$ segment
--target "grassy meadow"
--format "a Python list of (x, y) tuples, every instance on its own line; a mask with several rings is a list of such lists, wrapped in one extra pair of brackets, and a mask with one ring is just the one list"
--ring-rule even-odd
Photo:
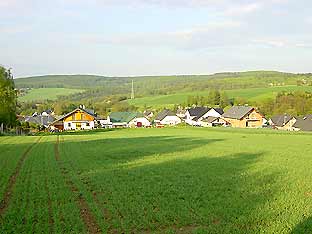
[(31, 89), (25, 96), (21, 96), (17, 99), (22, 102), (33, 101), (51, 100), (55, 100), (60, 96), (65, 96), (77, 93), (83, 92), (85, 90), (79, 89), (59, 88), (38, 88), (34, 89)]
[[(302, 86), (288, 85), (286, 86), (279, 86), (260, 88), (249, 88), (241, 89), (225, 90), (225, 92), (229, 98), (242, 98), (250, 102), (261, 101), (271, 98), (275, 98), (278, 93), (285, 91), (289, 92), (300, 91), (307, 91), (312, 92), (312, 86)], [(144, 107), (146, 103), (146, 105), (159, 108), (164, 107), (168, 107), (173, 106), (176, 104), (183, 104), (187, 102), (188, 96), (207, 96), (208, 91), (194, 91), (192, 92), (183, 92), (165, 95), (150, 96), (128, 100), (129, 104), (131, 104), (140, 107)]]
[(101, 132), (85, 132), (69, 133), (59, 136), (53, 135), (29, 137), (0, 137), (0, 201), (0, 233), (176, 233), (312, 233), (312, 158), (311, 135), (304, 133), (289, 133), (264, 130), (182, 128), (146, 129), (126, 129)]

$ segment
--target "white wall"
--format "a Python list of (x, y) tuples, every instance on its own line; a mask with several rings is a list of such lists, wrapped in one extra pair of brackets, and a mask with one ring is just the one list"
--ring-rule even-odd
[(162, 120), (160, 122), (161, 124), (166, 125), (176, 125), (181, 123), (182, 122), (180, 118), (176, 116), (167, 116)]
[(130, 121), (128, 125), (131, 126), (135, 125), (136, 127), (137, 125), (138, 124), (136, 123), (141, 122), (143, 127), (150, 126), (151, 124), (150, 122), (147, 118), (143, 117), (139, 117), (141, 118), (136, 118)]
[[(76, 122), (75, 122), (67, 121), (69, 122), (64, 122), (64, 130), (76, 130)], [(88, 127), (86, 122), (81, 122), (81, 129), (88, 130), (94, 129), (94, 121), (90, 121), (89, 124), (89, 125)]]

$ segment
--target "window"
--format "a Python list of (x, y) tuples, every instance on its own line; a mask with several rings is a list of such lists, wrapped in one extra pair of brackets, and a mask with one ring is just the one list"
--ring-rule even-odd
[(89, 121), (87, 124), (86, 122), (86, 126), (89, 127), (90, 125)]
[(71, 127), (71, 123), (68, 123), (68, 127)]

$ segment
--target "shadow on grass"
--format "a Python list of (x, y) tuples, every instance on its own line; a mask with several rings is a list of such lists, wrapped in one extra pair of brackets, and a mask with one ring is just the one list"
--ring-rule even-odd
[[(153, 136), (151, 137), (114, 138), (106, 138), (93, 140), (75, 141), (72, 139), (65, 139), (61, 146), (61, 150), (64, 156), (64, 161), (68, 160), (72, 160), (72, 155), (75, 155), (75, 160), (77, 160), (78, 164), (83, 165), (85, 169), (90, 168), (92, 171), (104, 169), (111, 169), (122, 164), (133, 162), (136, 160), (142, 159), (150, 156), (155, 157), (165, 154), (170, 154), (174, 153), (174, 155), (168, 155), (172, 157), (182, 152), (216, 142), (222, 141), (222, 139), (210, 139), (188, 138), (165, 136)], [(96, 160), (97, 164), (93, 165)]]
[(296, 226), (292, 231), (291, 233), (294, 234), (307, 234), (312, 233), (312, 217), (310, 217), (304, 221)]
[(204, 157), (208, 154), (204, 152), (196, 158), (189, 159), (185, 158), (158, 164), (148, 164), (144, 166), (99, 174), (90, 179), (94, 183), (101, 181), (98, 191), (106, 191), (107, 204), (117, 225), (113, 227), (119, 231), (139, 233), (143, 230), (147, 232), (152, 231), (159, 233), (180, 233), (177, 231), (185, 229), (186, 233), (255, 233), (262, 227), (270, 226), (271, 220), (264, 215), (261, 208), (273, 196), (276, 189), (274, 182), (275, 175), (263, 172), (249, 172), (248, 168), (253, 165), (262, 154), (251, 154), (245, 153), (230, 155), (223, 157)]
[(71, 161), (74, 170), (78, 171), (81, 178), (88, 181), (88, 185), (99, 196), (99, 200), (103, 202), (103, 208), (109, 210), (110, 218), (109, 230), (113, 230), (117, 233), (237, 233), (256, 233), (261, 229), (270, 230), (272, 223), (270, 210), (262, 208), (274, 197), (275, 191), (280, 187), (274, 182), (277, 174), (265, 171), (265, 168), (252, 169), (265, 152), (253, 153), (243, 152), (223, 156), (222, 151), (223, 139), (180, 138), (168, 136), (158, 136), (156, 137), (117, 138), (78, 142), (70, 142), (65, 140), (61, 147), (61, 153), (65, 161)]

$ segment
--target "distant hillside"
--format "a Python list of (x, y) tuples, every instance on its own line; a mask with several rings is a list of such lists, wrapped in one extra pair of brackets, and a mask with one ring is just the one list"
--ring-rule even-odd
[(204, 92), (211, 89), (228, 90), (233, 90), (255, 88), (265, 88), (271, 86), (297, 85), (298, 82), (304, 81), (306, 86), (312, 84), (312, 74), (296, 74), (271, 71), (250, 71), (248, 72), (232, 72), (218, 73), (211, 75), (188, 75), (166, 76), (151, 76), (129, 77), (110, 77), (90, 75), (52, 75), (15, 79), (16, 88), (70, 88), (87, 90), (85, 92), (67, 97), (69, 100), (80, 101), (91, 100), (97, 102), (103, 100), (103, 97), (114, 95), (121, 95), (126, 97), (130, 97), (131, 87), (131, 81), (134, 80), (135, 92), (135, 97), (149, 97), (161, 95), (165, 95), (178, 93), (197, 92), (199, 91)]
[(88, 75), (47, 75), (45, 76), (40, 76), (21, 78), (15, 79), (15, 84), (17, 88), (83, 88), (100, 86), (116, 80), (115, 78), (106, 77), (102, 76)]

